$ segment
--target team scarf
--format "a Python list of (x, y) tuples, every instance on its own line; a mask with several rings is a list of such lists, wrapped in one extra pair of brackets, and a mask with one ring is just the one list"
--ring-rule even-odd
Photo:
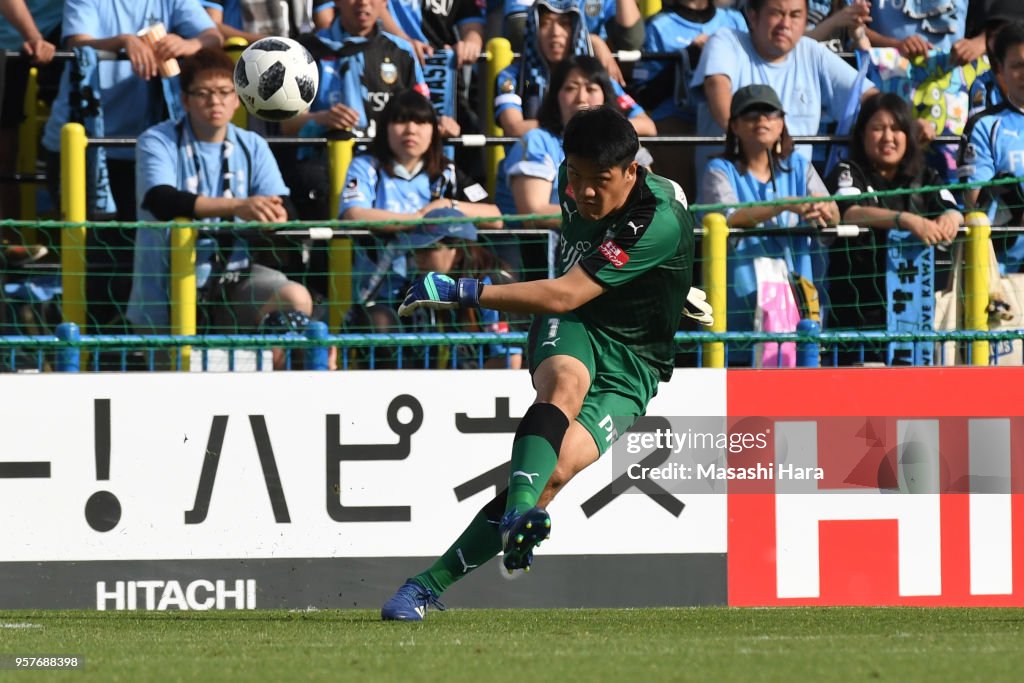
[[(247, 187), (251, 180), (251, 167), (240, 168), (243, 159), (249, 159), (249, 154), (235, 154), (236, 149), (244, 151), (234, 125), (229, 124), (226, 137), (222, 144), (221, 163), (214, 186), (210, 186), (209, 175), (198, 150), (198, 142), (187, 115), (178, 121), (175, 128), (178, 139), (178, 165), (185, 191), (202, 196), (227, 198), (244, 197), (249, 194), (241, 192), (243, 182)], [(223, 269), (230, 271), (247, 269), (250, 265), (247, 244), (242, 239), (226, 238), (222, 240), (201, 240), (202, 244), (197, 244), (197, 261), (201, 266), (208, 261), (219, 245), (230, 251)], [(204, 284), (208, 271), (201, 268), (197, 272)], [(218, 223), (220, 218), (206, 218), (203, 222)]]
[(544, 7), (556, 13), (571, 15), (573, 27), (570, 36), (572, 54), (579, 55), (593, 56), (593, 51), (586, 25), (582, 18), (577, 0), (537, 0), (527, 17), (525, 34), (518, 85), (520, 93), (527, 92), (528, 83), (536, 84), (538, 88), (538, 97), (543, 98), (550, 75), (549, 66), (538, 48), (538, 31), (540, 7)]
[[(934, 248), (923, 243), (907, 230), (887, 230), (886, 296), (887, 306), (887, 330), (891, 333), (902, 333), (930, 331), (934, 329), (934, 281), (935, 261)], [(889, 365), (932, 365), (934, 361), (934, 342), (889, 342), (887, 356)]]

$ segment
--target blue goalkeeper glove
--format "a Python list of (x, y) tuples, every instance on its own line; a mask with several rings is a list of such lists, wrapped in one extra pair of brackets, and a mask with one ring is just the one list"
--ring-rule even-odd
[(408, 291), (406, 298), (400, 306), (398, 312), (400, 316), (408, 316), (419, 307), (438, 310), (448, 310), (458, 308), (479, 307), (479, 297), (483, 287), (479, 280), (474, 278), (460, 278), (457, 282), (446, 275), (430, 271), (426, 276), (416, 282)]

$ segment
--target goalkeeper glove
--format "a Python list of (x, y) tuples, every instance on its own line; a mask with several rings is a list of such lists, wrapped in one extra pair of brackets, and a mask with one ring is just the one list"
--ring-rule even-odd
[(483, 287), (479, 280), (474, 278), (460, 278), (457, 282), (446, 275), (430, 271), (426, 276), (416, 282), (408, 291), (406, 298), (400, 306), (398, 312), (400, 316), (408, 316), (419, 307), (440, 310), (475, 307), (479, 307), (479, 297)]
[(693, 287), (691, 287), (688, 293), (684, 307), (684, 315), (694, 320), (702, 325), (709, 326), (713, 325), (714, 320), (712, 307), (707, 302), (706, 294), (703, 290)]

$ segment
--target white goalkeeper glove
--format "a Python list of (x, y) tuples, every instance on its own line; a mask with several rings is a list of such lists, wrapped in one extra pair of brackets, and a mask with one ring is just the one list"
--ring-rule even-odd
[(706, 293), (702, 290), (691, 286), (687, 296), (683, 312), (685, 316), (694, 320), (700, 324), (706, 326), (712, 326), (714, 321), (712, 306), (708, 304)]

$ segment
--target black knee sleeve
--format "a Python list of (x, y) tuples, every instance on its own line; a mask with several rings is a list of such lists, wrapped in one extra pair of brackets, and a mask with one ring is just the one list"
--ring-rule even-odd
[(536, 403), (529, 408), (519, 423), (515, 436), (515, 440), (528, 436), (538, 436), (548, 441), (556, 455), (560, 452), (561, 443), (569, 426), (569, 421), (566, 415), (554, 405), (549, 403)]

